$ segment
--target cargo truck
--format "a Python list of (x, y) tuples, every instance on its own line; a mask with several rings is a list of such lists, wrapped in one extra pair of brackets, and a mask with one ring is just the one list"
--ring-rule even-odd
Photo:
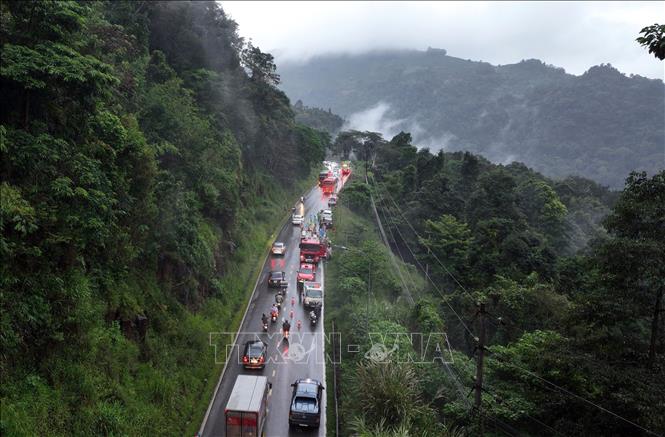
[(225, 410), (225, 428), (227, 437), (257, 437), (263, 435), (267, 414), (267, 403), (269, 390), (271, 386), (266, 376), (238, 375)]
[(304, 222), (304, 203), (300, 201), (299, 201), (293, 209), (292, 218), (292, 224), (301, 226)]
[(324, 196), (326, 194), (332, 194), (336, 192), (337, 184), (337, 180), (338, 179), (333, 176), (329, 177), (328, 177), (321, 182), (321, 188), (323, 192)]

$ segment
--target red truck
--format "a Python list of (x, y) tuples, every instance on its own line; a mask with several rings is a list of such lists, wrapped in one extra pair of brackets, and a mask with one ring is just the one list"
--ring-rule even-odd
[(330, 177), (334, 176), (333, 175), (332, 171), (328, 170), (326, 170), (320, 172), (318, 177), (319, 183), (320, 186), (326, 178)]
[(338, 179), (333, 176), (324, 179), (321, 183), (321, 187), (324, 194), (331, 194), (335, 193), (337, 184), (337, 180)]
[(328, 250), (327, 243), (315, 237), (308, 238), (303, 238), (300, 243), (300, 259), (301, 263), (312, 263), (317, 264), (321, 259), (326, 258)]
[(297, 287), (298, 291), (302, 291), (302, 286), (304, 282), (309, 281), (315, 281), (316, 273), (316, 266), (313, 264), (301, 263), (300, 267), (297, 273)]

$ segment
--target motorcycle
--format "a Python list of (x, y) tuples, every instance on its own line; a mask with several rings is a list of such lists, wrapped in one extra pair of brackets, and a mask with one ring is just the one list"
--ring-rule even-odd
[(268, 324), (267, 320), (264, 320), (262, 323), (263, 327), (263, 331), (266, 332), (268, 331)]
[(288, 341), (290, 328), (290, 324), (289, 322), (285, 320), (282, 326), (282, 329), (285, 341)]
[(313, 309), (311, 312), (310, 310), (309, 316), (310, 322), (312, 326), (315, 326), (318, 320), (318, 318), (317, 314)]
[(271, 322), (274, 323), (277, 321), (278, 313), (278, 311), (271, 311)]

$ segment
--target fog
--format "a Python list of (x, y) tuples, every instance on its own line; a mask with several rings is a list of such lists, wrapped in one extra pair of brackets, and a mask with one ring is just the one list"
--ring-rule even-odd
[(346, 120), (342, 130), (352, 130), (378, 132), (382, 134), (384, 138), (389, 140), (401, 131), (407, 132), (411, 134), (415, 145), (422, 148), (428, 148), (435, 151), (441, 149), (448, 150), (450, 143), (456, 138), (451, 132), (438, 137), (428, 135), (425, 129), (421, 127), (417, 120), (404, 118), (397, 118), (393, 115), (391, 105), (386, 102), (380, 101), (375, 105), (364, 110), (351, 114)]
[(252, 39), (262, 50), (272, 52), (279, 64), (304, 61), (314, 56), (335, 53), (359, 53), (379, 49), (425, 49), (429, 46), (447, 49), (449, 55), (466, 59), (486, 61), (496, 65), (516, 63), (523, 59), (535, 58), (563, 68), (569, 73), (579, 75), (595, 64), (610, 63), (626, 74), (638, 74), (653, 78), (664, 78), (663, 64), (635, 42), (641, 28), (663, 19), (665, 15), (665, 2), (222, 2), (223, 9), (238, 23), (241, 36)]

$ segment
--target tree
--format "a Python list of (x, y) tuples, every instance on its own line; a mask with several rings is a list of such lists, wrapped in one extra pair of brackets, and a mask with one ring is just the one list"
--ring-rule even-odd
[(551, 186), (544, 181), (531, 178), (517, 186), (520, 208), (526, 217), (530, 225), (549, 237), (553, 241), (557, 241), (562, 242), (562, 230), (565, 217), (568, 211)]
[(262, 52), (259, 48), (254, 46), (250, 40), (241, 52), (241, 61), (243, 66), (251, 72), (251, 78), (253, 81), (266, 83), (272, 85), (278, 85), (280, 82), (280, 75), (276, 73), (276, 65), (274, 62), (274, 58), (271, 54)]
[(639, 32), (645, 36), (637, 37), (636, 41), (642, 46), (648, 49), (649, 53), (651, 53), (657, 58), (661, 60), (665, 60), (665, 25), (655, 24), (644, 28)]
[(610, 276), (615, 284), (635, 296), (636, 303), (642, 302), (653, 308), (651, 322), (648, 362), (650, 367), (654, 365), (659, 328), (659, 318), (662, 311), (663, 294), (665, 289), (665, 231), (665, 170), (648, 179), (645, 172), (631, 173), (626, 182), (626, 188), (619, 198), (612, 212), (605, 221), (605, 226), (613, 238), (607, 242), (602, 253)]
[[(463, 271), (464, 271), (468, 260), (469, 248), (472, 243), (473, 238), (470, 230), (467, 224), (459, 221), (452, 215), (444, 214), (434, 221), (430, 220), (425, 220), (425, 236), (419, 239), (420, 244), (428, 248), (427, 253), (425, 257), (439, 278), (447, 278), (449, 272), (456, 276)], [(446, 270), (438, 264), (437, 258), (445, 266)], [(448, 278), (448, 282), (453, 282)]]

